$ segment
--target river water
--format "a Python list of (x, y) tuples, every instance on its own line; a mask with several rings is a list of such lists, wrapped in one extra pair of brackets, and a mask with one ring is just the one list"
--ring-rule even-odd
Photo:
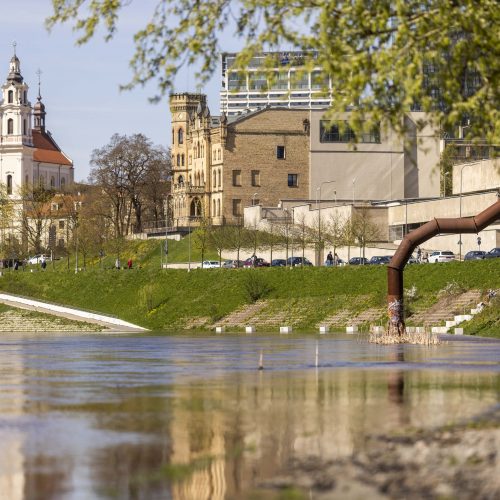
[[(363, 448), (367, 436), (404, 428), (430, 428), (482, 415), (500, 403), (500, 342), (476, 339), (455, 339), (438, 346), (380, 346), (367, 343), (363, 337), (336, 335), (241, 335), (155, 336), (10, 334), (0, 339), (0, 497), (8, 500), (27, 499), (157, 498), (194, 499), (258, 498), (263, 483), (288, 467), (295, 458), (319, 457), (325, 460), (342, 459)], [(265, 370), (256, 370), (262, 351)], [(318, 367), (314, 366), (318, 348)]]

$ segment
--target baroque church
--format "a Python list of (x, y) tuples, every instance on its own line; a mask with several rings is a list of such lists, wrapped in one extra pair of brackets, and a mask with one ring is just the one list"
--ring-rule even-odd
[(40, 92), (40, 81), (38, 91), (37, 101), (32, 107), (28, 94), (29, 88), (21, 73), (20, 61), (15, 52), (10, 61), (8, 74), (5, 82), (2, 87), (2, 100), (0, 100), (0, 183), (4, 185), (8, 195), (14, 200), (19, 199), (21, 190), (24, 186), (39, 185), (58, 191), (64, 191), (66, 187), (73, 183), (74, 175), (73, 162), (59, 147), (51, 134), (46, 128), (46, 111)]

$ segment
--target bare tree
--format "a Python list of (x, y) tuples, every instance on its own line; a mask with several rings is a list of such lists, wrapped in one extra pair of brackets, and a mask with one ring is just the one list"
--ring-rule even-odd
[(201, 256), (201, 260), (203, 263), (205, 254), (208, 249), (210, 245), (210, 235), (212, 227), (210, 220), (207, 216), (202, 216), (200, 219), (200, 223), (194, 234), (194, 243), (196, 247), (200, 250)]
[(29, 185), (27, 184), (22, 186), (19, 193), (21, 198), (23, 207), (21, 221), (23, 238), (27, 243), (28, 247), (32, 247), (35, 253), (42, 253), (44, 246), (44, 236), (52, 224), (53, 216), (50, 203), (54, 196), (55, 192), (51, 189), (47, 189), (42, 185)]
[(375, 241), (380, 238), (380, 231), (378, 226), (373, 221), (369, 214), (368, 210), (364, 208), (356, 209), (351, 220), (352, 228), (352, 233), (362, 251), (362, 257), (365, 258), (365, 247), (368, 242)]
[(346, 243), (346, 226), (344, 221), (342, 217), (336, 213), (332, 213), (329, 219), (325, 225), (324, 231), (324, 235), (325, 241), (332, 245), (334, 254), (335, 256), (337, 247), (338, 247)]
[(132, 223), (131, 216), (133, 210), (135, 218), (134, 228), (136, 232), (142, 232), (143, 226), (143, 212), (145, 204), (154, 204), (153, 213), (158, 211), (158, 204), (162, 192), (166, 192), (166, 187), (159, 191), (163, 179), (167, 177), (170, 167), (169, 153), (161, 147), (152, 145), (151, 141), (141, 134), (137, 134), (130, 136), (115, 134), (104, 148), (93, 150), (91, 161), (92, 169), (89, 178), (91, 182), (100, 186), (111, 202), (114, 220), (115, 233), (117, 237), (126, 235), (130, 231)]
[(241, 217), (236, 220), (236, 223), (230, 226), (227, 226), (228, 236), (228, 249), (236, 251), (238, 266), (239, 268), (240, 254), (240, 250), (244, 247), (246, 240), (247, 242), (246, 230), (244, 227), (242, 218)]

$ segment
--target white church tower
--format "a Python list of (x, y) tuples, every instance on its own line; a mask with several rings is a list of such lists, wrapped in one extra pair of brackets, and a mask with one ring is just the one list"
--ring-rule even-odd
[(20, 62), (15, 53), (15, 44), (14, 47), (14, 54), (10, 61), (8, 75), (6, 81), (2, 87), (2, 99), (0, 103), (0, 182), (5, 185), (9, 195), (16, 197), (21, 186), (32, 181), (33, 145), (31, 124), (32, 120), (32, 108), (28, 98), (28, 86), (24, 81), (21, 73)]

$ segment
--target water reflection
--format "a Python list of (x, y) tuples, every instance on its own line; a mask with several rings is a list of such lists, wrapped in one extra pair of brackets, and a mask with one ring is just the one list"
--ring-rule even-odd
[[(500, 382), (498, 361), (499, 347), (477, 343), (445, 346), (439, 349), (396, 346), (389, 348), (374, 347), (341, 338), (322, 340), (319, 368), (314, 368), (315, 338), (236, 338), (113, 338), (51, 338), (45, 339), (20, 338), (0, 345), (0, 443), (0, 489), (4, 498), (142, 498), (207, 499), (244, 498), (264, 480), (280, 473), (296, 458), (319, 457), (326, 460), (350, 457), (353, 452), (362, 450), (369, 435), (407, 427), (430, 427), (476, 415), (498, 403)], [(256, 370), (260, 348), (266, 349), (266, 370)]]

